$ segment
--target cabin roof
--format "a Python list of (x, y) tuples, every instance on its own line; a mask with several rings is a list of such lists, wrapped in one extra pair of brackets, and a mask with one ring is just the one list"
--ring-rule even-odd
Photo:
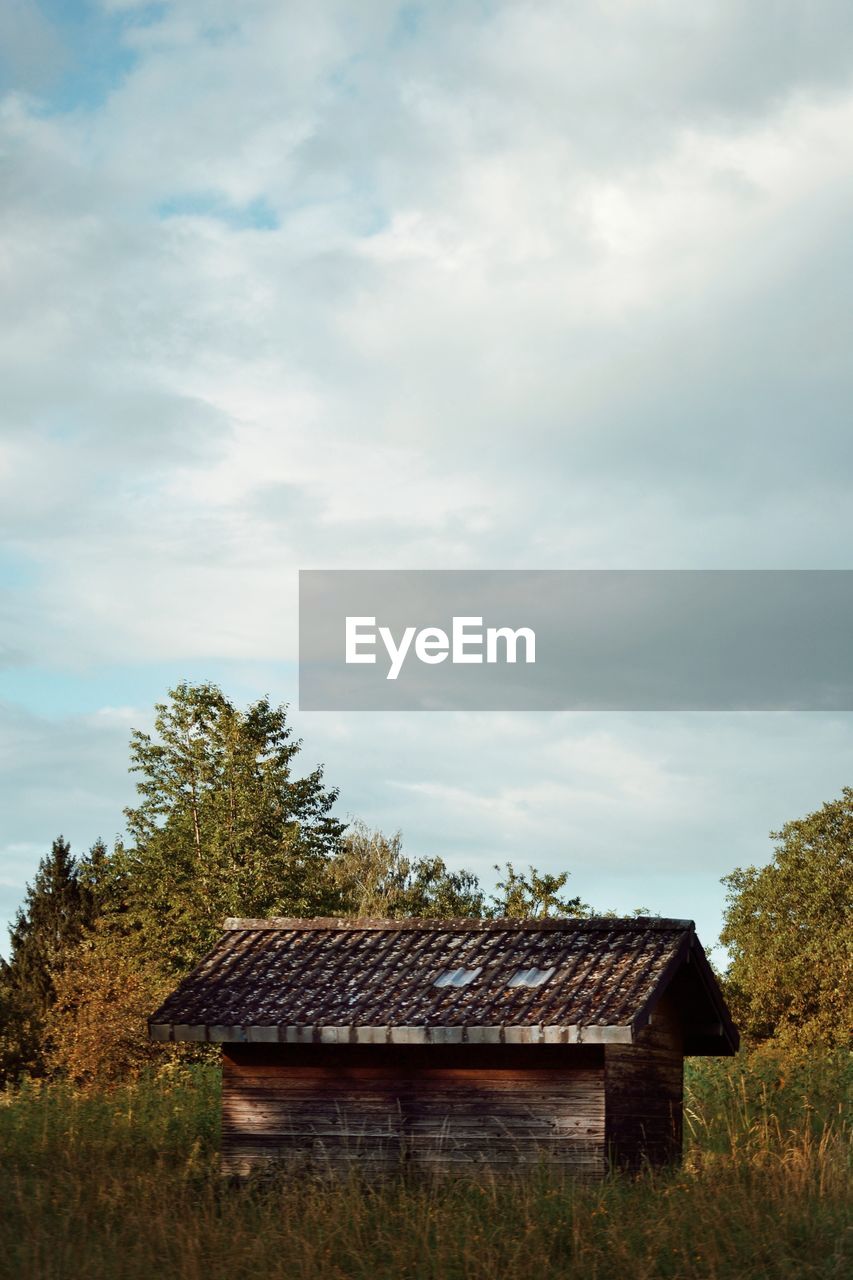
[(602, 917), (594, 919), (500, 920), (229, 919), (219, 942), (158, 1009), (149, 1022), (150, 1035), (158, 1040), (366, 1043), (629, 1043), (648, 1021), (661, 995), (674, 992), (685, 1035), (685, 1053), (733, 1053), (739, 1041), (717, 982), (689, 920)]

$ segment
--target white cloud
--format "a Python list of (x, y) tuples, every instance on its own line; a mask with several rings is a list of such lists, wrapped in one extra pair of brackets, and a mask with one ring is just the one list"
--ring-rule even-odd
[(696, 916), (702, 938), (709, 946), (717, 934), (725, 894), (719, 880), (736, 866), (767, 863), (773, 853), (768, 833), (840, 793), (853, 768), (853, 726), (849, 717), (782, 714), (599, 715), (419, 714), (325, 715), (297, 715), (297, 727), (306, 744), (306, 763), (322, 758), (329, 781), (340, 785), (342, 807), (387, 830), (402, 828), (406, 847), (417, 854), (441, 853), (452, 865), (473, 867), (487, 884), (494, 884), (493, 864), (533, 865), (552, 872), (571, 871), (570, 888), (601, 909), (629, 911), (642, 904), (665, 915)]
[[(842, 567), (852, 540), (849, 333), (853, 25), (846, 5), (624, 2), (406, 6), (382, 2), (298, 7), (191, 0), (152, 12), (112, 2), (135, 60), (98, 106), (50, 103), (26, 34), (17, 88), (0, 102), (6, 173), (2, 219), (0, 522), (5, 543), (32, 568), (32, 581), (9, 596), (0, 654), (73, 670), (88, 663), (293, 657), (298, 567)], [(566, 728), (532, 717), (453, 727), (458, 753), (423, 715), (378, 731), (376, 721), (322, 729), (355, 805), (435, 846), (451, 813), (464, 835), (461, 850), (490, 866), (489, 845), (583, 848), (611, 871), (644, 857), (647, 875), (676, 875), (678, 847), (697, 868), (716, 839), (716, 816), (733, 804), (748, 828), (753, 800), (730, 754), (768, 753), (758, 768), (767, 797), (789, 789), (793, 811), (838, 783), (833, 742), (817, 733), (813, 773), (790, 738), (771, 751), (765, 731), (727, 728)], [(61, 740), (92, 753), (90, 781), (46, 801), (45, 761), (61, 766), (52, 734), (21, 724), (8, 762), (16, 849), (53, 837), (27, 816), (99, 813), (97, 778), (117, 767), (91, 722)], [(714, 873), (737, 861), (735, 822)], [(97, 720), (120, 733), (120, 707)]]

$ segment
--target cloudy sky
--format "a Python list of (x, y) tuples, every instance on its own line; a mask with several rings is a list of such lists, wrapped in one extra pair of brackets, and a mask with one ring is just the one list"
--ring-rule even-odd
[[(841, 0), (579, 0), (387, 2), (383, 0), (177, 0), (161, 3), (0, 0), (3, 336), (0, 348), (0, 923), (11, 916), (40, 857), (61, 830), (78, 850), (118, 834), (134, 787), (127, 773), (127, 734), (178, 679), (215, 679), (232, 698), (296, 702), (296, 592), (298, 568), (849, 568), (853, 529), (850, 341), (853, 300), (853, 20)], [(571, 887), (597, 906), (695, 917), (706, 944), (718, 934), (726, 871), (771, 856), (768, 831), (830, 799), (853, 780), (853, 718), (812, 714), (295, 714), (307, 767), (322, 759), (345, 813), (403, 833), (411, 853), (438, 853), (491, 879), (497, 860), (572, 871)]]

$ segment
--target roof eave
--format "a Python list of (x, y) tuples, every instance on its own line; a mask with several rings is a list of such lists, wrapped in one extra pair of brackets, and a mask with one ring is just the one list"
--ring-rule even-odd
[(634, 1042), (631, 1025), (471, 1026), (325, 1026), (307, 1025), (285, 1026), (261, 1025), (230, 1026), (211, 1024), (152, 1023), (148, 1024), (150, 1039), (160, 1042), (193, 1042), (269, 1044), (383, 1045), (520, 1044), (585, 1045), (627, 1044)]

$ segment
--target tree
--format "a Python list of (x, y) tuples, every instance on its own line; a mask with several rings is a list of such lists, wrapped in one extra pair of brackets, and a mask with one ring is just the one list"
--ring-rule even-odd
[(389, 837), (358, 822), (353, 824), (343, 839), (341, 849), (329, 866), (329, 880), (336, 898), (336, 914), (360, 917), (429, 917), (434, 918), (482, 916), (484, 908), (484, 898), (476, 876), (468, 871), (451, 872), (440, 857), (410, 858), (402, 852), (402, 837), (400, 831)]
[(844, 788), (841, 797), (802, 819), (791, 821), (770, 836), (778, 842), (772, 862), (763, 868), (737, 868), (723, 880), (728, 892), (721, 942), (729, 949), (731, 960), (726, 984), (737, 1022), (748, 1038), (761, 1041), (771, 1036), (808, 1043), (849, 1042), (853, 1025), (853, 788)]
[(181, 684), (169, 692), (169, 702), (156, 705), (155, 737), (135, 730), (131, 738), (131, 770), (138, 773), (139, 806), (125, 810), (132, 845), (122, 853), (121, 868), (128, 897), (129, 921), (145, 931), (167, 970), (183, 972), (202, 955), (219, 933), (223, 918), (230, 915), (321, 914), (328, 905), (327, 865), (338, 850), (344, 826), (330, 814), (338, 792), (324, 787), (322, 766), (300, 779), (291, 773), (302, 742), (293, 739), (284, 707), (273, 708), (265, 697), (241, 712), (213, 684)]
[(108, 920), (101, 920), (67, 956), (65, 967), (54, 975), (56, 997), (44, 1020), (44, 1050), (47, 1067), (81, 1084), (109, 1083), (136, 1075), (141, 1067), (159, 1060), (170, 1047), (148, 1041), (146, 1020), (165, 996), (172, 984), (147, 951), (141, 934), (128, 935), (111, 927)]
[(337, 896), (336, 914), (395, 918), (415, 916), (437, 918), (459, 917), (498, 918), (584, 917), (591, 914), (591, 908), (578, 897), (561, 896), (570, 873), (552, 875), (529, 867), (527, 873), (519, 872), (507, 862), (504, 879), (497, 882), (497, 891), (487, 899), (476, 875), (469, 870), (451, 871), (440, 857), (408, 857), (403, 853), (401, 832), (389, 837), (356, 821), (344, 837), (341, 850), (329, 866), (330, 881)]
[[(530, 865), (527, 874), (517, 872), (509, 861), (505, 865), (505, 878), (497, 882), (498, 893), (492, 896), (489, 915), (493, 917), (526, 918), (565, 917), (583, 917), (591, 915), (591, 908), (578, 896), (567, 898), (559, 895), (567, 882), (570, 873), (565, 872), (555, 875), (540, 872)], [(495, 871), (500, 871), (500, 866), (495, 866)]]
[(24, 996), (34, 1011), (43, 1013), (53, 997), (53, 972), (61, 962), (64, 951), (77, 942), (82, 932), (85, 912), (84, 899), (69, 843), (61, 835), (53, 841), (51, 853), (40, 861), (34, 880), (26, 889), (25, 905), (17, 911), (14, 922), (10, 927), (11, 951), (10, 969), (14, 988)]
[(4, 1017), (3, 1043), (0, 1052), (0, 1073), (12, 1076), (23, 1070), (40, 1071), (43, 1066), (41, 1047), (44, 1020), (55, 998), (55, 975), (97, 914), (97, 889), (89, 870), (92, 857), (99, 858), (101, 843), (78, 865), (66, 840), (60, 835), (53, 842), (50, 854), (41, 859), (32, 884), (27, 886), (25, 901), (10, 927), (11, 955), (0, 976)]
[[(116, 857), (110, 854), (104, 841), (98, 837), (87, 854), (77, 863), (77, 877), (81, 890), (89, 905), (88, 913), (93, 921), (108, 902), (115, 889), (117, 874)], [(122, 847), (117, 842), (116, 851)]]
[(26, 1029), (15, 1000), (10, 965), (0, 956), (0, 1085), (18, 1076), (26, 1066), (31, 1065), (34, 1049), (30, 1044), (31, 1037), (26, 1034)]

